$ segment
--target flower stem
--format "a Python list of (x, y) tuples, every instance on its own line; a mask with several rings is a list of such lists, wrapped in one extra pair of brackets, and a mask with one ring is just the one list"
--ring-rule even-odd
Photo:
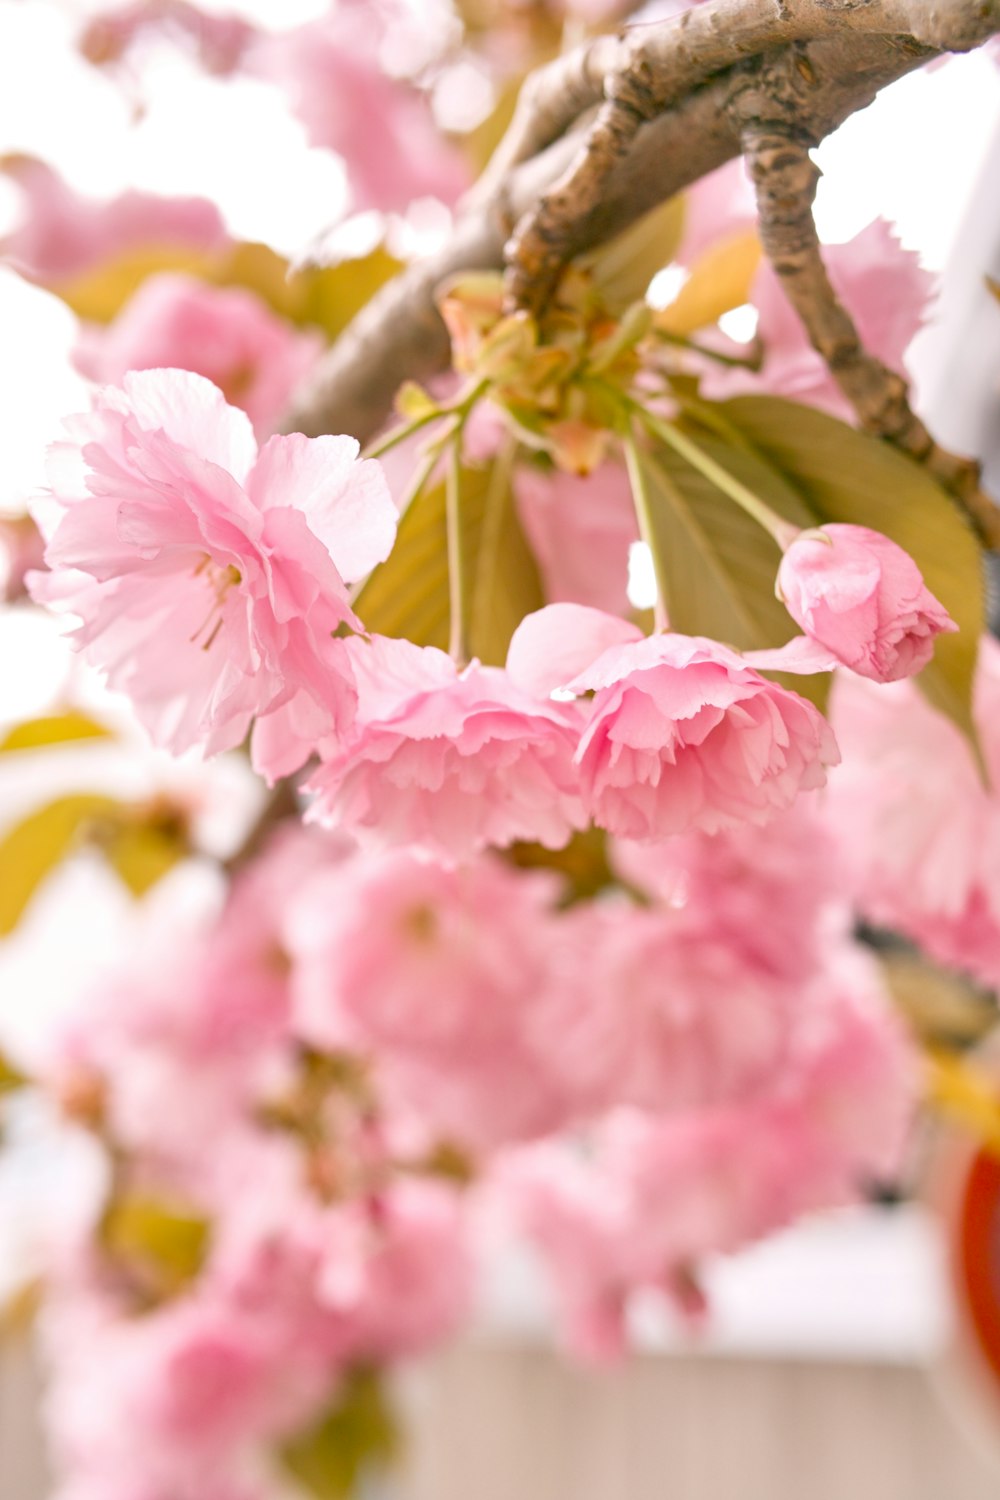
[(673, 424), (658, 418), (630, 399), (630, 406), (650, 433), (669, 446), (694, 469), (742, 508), (768, 532), (783, 552), (799, 533), (800, 528), (786, 521), (752, 491)]
[(461, 523), (461, 435), (459, 430), (455, 435), (448, 457), (445, 488), (450, 627), (449, 652), (459, 667), (464, 666), (468, 659), (465, 623), (465, 575)]
[(623, 435), (623, 447), (640, 537), (651, 555), (656, 585), (656, 598), (654, 604), (654, 622), (657, 633), (669, 629), (668, 617), (667, 581), (653, 526), (651, 501), (644, 471), (642, 456), (636, 436), (635, 426), (630, 424)]

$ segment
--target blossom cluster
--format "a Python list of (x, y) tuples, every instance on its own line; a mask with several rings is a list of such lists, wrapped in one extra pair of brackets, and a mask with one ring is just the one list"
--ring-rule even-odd
[[(632, 286), (617, 298), (605, 265), (574, 264), (538, 317), (509, 310), (497, 273), (457, 277), (439, 289), (453, 366), (427, 388), (403, 385), (398, 419), (364, 448), (350, 435), (287, 432), (296, 392), (316, 378), (323, 348), (350, 310), (323, 300), (351, 283), (345, 264), (291, 274), (271, 250), (235, 243), (214, 204), (130, 192), (104, 205), (78, 197), (43, 162), (6, 157), (0, 168), (21, 186), (26, 219), (0, 249), (82, 313), (72, 359), (92, 386), (89, 409), (68, 418), (12, 550), (9, 595), (45, 606), (150, 742), (210, 776), (200, 759), (239, 767), (261, 796), (261, 819), (224, 855), (201, 840), (193, 818), (171, 865), (135, 884), (154, 916), (53, 1025), (41, 1057), (9, 1049), (14, 1090), (33, 1087), (97, 1165), (82, 1221), (45, 1244), (47, 1411), (60, 1500), (297, 1500), (331, 1433), (363, 1461), (392, 1447), (381, 1373), (435, 1346), (470, 1314), (485, 1241), (528, 1243), (551, 1283), (563, 1342), (582, 1359), (609, 1360), (625, 1351), (636, 1294), (654, 1294), (689, 1324), (704, 1314), (710, 1263), (810, 1213), (835, 1209), (904, 1174), (921, 1069), (858, 921), (908, 939), (941, 962), (1000, 987), (1000, 867), (990, 835), (998, 819), (1000, 651), (983, 638), (972, 707), (978, 748), (964, 727), (960, 646), (972, 679), (962, 585), (935, 570), (938, 530), (896, 529), (884, 497), (812, 486), (738, 428), (747, 399), (828, 424), (852, 455), (869, 441), (760, 256), (746, 181), (731, 163), (691, 189), (665, 252), (680, 292), (664, 306)], [(183, 1), (122, 5), (78, 28), (80, 50), (119, 84), (140, 89), (147, 45), (191, 48), (216, 77), (240, 74), (281, 91), (313, 144), (343, 159), (351, 208), (419, 239), (422, 198), (452, 208), (470, 182), (475, 128), (461, 145), (434, 124), (470, 70), (502, 114), (512, 80), (569, 36), (613, 23), (627, 10), (618, 0), (425, 6), (345, 0), (308, 24), (267, 33)], [(827, 255), (832, 281), (868, 349), (903, 372), (930, 284), (886, 224), (873, 225)], [(170, 895), (211, 864), (196, 920)], [(748, 303), (756, 335), (736, 343), (718, 322)], [(396, 262), (383, 248), (355, 265), (358, 282)], [(654, 575), (640, 609), (629, 566)], [(111, 308), (94, 297), (121, 260)], [(652, 16), (675, 15), (683, 0), (663, 0)]]

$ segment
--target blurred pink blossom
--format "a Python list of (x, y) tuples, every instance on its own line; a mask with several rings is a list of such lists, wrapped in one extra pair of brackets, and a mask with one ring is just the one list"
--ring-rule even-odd
[(178, 367), (210, 378), (230, 404), (246, 410), (259, 436), (265, 437), (277, 426), (298, 385), (312, 372), (326, 344), (318, 331), (298, 331), (274, 313), (250, 291), (235, 287), (214, 287), (181, 273), (165, 273), (148, 277), (110, 325), (84, 325), (73, 358), (79, 371), (99, 384), (120, 384), (128, 371)]
[(27, 196), (25, 221), (0, 243), (0, 253), (31, 278), (56, 283), (75, 277), (102, 263), (143, 247), (158, 248), (180, 247), (209, 252), (225, 249), (230, 240), (217, 207), (205, 198), (164, 198), (130, 190), (106, 202), (77, 195), (49, 165), (30, 156), (0, 158), (0, 167)]
[[(902, 248), (891, 226), (879, 218), (845, 244), (823, 246), (823, 255), (832, 285), (854, 319), (864, 347), (892, 369), (905, 374), (904, 354), (924, 322), (935, 279), (921, 268), (918, 255)], [(857, 421), (852, 408), (835, 382), (824, 360), (813, 348), (771, 265), (764, 261), (755, 277), (750, 298), (760, 314), (757, 333), (765, 354), (760, 373), (713, 364), (703, 372), (702, 394), (714, 400), (745, 393), (772, 393), (811, 405), (849, 422)]]

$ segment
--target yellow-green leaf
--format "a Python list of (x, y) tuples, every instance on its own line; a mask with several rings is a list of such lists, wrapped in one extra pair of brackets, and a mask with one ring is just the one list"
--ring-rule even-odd
[(111, 738), (111, 730), (85, 715), (74, 710), (63, 714), (37, 718), (17, 725), (0, 738), (0, 752), (26, 750), (54, 744), (100, 738)]
[(48, 875), (76, 845), (89, 825), (97, 820), (116, 816), (121, 806), (111, 798), (90, 794), (63, 796), (37, 810), (8, 830), (0, 839), (0, 935), (7, 935), (13, 931), (36, 890)]
[(606, 307), (613, 313), (620, 314), (633, 303), (643, 298), (654, 275), (671, 262), (682, 237), (685, 215), (684, 197), (677, 195), (648, 213), (615, 238), (578, 259), (577, 264), (590, 273)]
[(18, 1090), (26, 1084), (27, 1080), (25, 1076), (9, 1062), (7, 1058), (0, 1054), (0, 1096)]
[(938, 637), (933, 658), (917, 679), (931, 701), (972, 736), (971, 693), (980, 636), (985, 629), (984, 564), (981, 546), (961, 508), (922, 466), (886, 443), (810, 407), (772, 397), (740, 397), (718, 408), (800, 495), (820, 521), (863, 525), (889, 536), (914, 558), (928, 587), (960, 626), (959, 632)]
[(688, 278), (674, 301), (656, 313), (656, 325), (665, 332), (680, 336), (686, 336), (717, 322), (720, 317), (749, 300), (752, 282), (761, 258), (761, 246), (755, 230), (740, 231), (712, 245), (695, 263)]
[[(776, 543), (754, 519), (671, 449), (661, 446), (639, 456), (649, 494), (652, 529), (651, 543), (657, 555), (659, 572), (666, 582), (666, 604), (672, 628), (687, 634), (706, 635), (743, 650), (780, 646), (799, 631), (773, 591), (781, 555)], [(743, 450), (727, 446), (716, 438), (698, 435), (699, 448), (790, 520), (806, 528), (816, 522), (797, 496), (768, 465)]]
[(169, 1294), (179, 1290), (197, 1276), (204, 1262), (209, 1242), (210, 1226), (203, 1218), (181, 1207), (136, 1193), (114, 1199), (104, 1216), (101, 1228), (101, 1240), (106, 1250), (159, 1292)]
[[(481, 467), (464, 467), (461, 473), (461, 505), (464, 561), (470, 596), (467, 602), (467, 635), (470, 653), (491, 664), (503, 663), (511, 635), (522, 618), (544, 602), (537, 567), (517, 517), (508, 469), (501, 458)], [(369, 631), (447, 649), (449, 634), (449, 597), (444, 485), (436, 484), (421, 492), (402, 518), (394, 548), (388, 560), (373, 572), (354, 605)]]
[(203, 280), (213, 280), (216, 258), (202, 251), (183, 247), (150, 245), (129, 250), (65, 283), (57, 283), (51, 287), (81, 319), (99, 323), (110, 323), (149, 276), (165, 272), (182, 272)]
[(134, 897), (141, 897), (173, 868), (189, 851), (188, 843), (180, 830), (166, 829), (151, 823), (138, 819), (124, 821), (112, 830), (103, 848), (106, 859)]
[(110, 322), (149, 276), (166, 271), (184, 272), (213, 285), (244, 288), (256, 294), (274, 311), (295, 324), (319, 327), (333, 340), (386, 281), (401, 268), (401, 262), (379, 246), (367, 254), (326, 267), (308, 266), (293, 271), (285, 259), (262, 243), (241, 243), (220, 255), (168, 247), (145, 247), (125, 253), (70, 283), (53, 288), (81, 318), (102, 323)]
[(356, 1495), (359, 1481), (366, 1471), (385, 1469), (397, 1455), (399, 1447), (398, 1428), (378, 1375), (370, 1370), (357, 1370), (349, 1375), (339, 1388), (336, 1403), (321, 1420), (283, 1446), (280, 1457), (287, 1471), (316, 1500), (348, 1500)]

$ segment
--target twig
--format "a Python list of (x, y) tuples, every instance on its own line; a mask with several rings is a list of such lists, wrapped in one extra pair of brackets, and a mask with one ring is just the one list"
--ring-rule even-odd
[[(493, 197), (467, 214), (444, 253), (412, 267), (379, 292), (331, 350), (308, 388), (286, 420), (285, 429), (309, 433), (346, 432), (366, 442), (384, 422), (399, 384), (407, 378), (425, 381), (448, 366), (451, 345), (434, 301), (436, 287), (460, 270), (501, 268), (509, 230), (563, 174), (585, 140), (586, 126), (513, 169)], [(654, 207), (740, 153), (739, 131), (726, 111), (739, 76), (730, 72), (689, 94), (677, 106), (640, 129), (628, 154), (616, 165), (602, 197), (573, 227), (572, 249), (575, 254), (605, 242)], [(803, 128), (819, 139), (873, 99), (879, 89), (920, 65), (929, 55), (922, 46), (892, 38), (854, 34), (809, 44), (796, 55), (811, 76)]]
[(745, 155), (756, 190), (760, 237), (765, 251), (811, 341), (855, 411), (862, 427), (915, 457), (962, 503), (987, 546), (1000, 548), (1000, 511), (981, 490), (979, 464), (941, 449), (910, 405), (906, 380), (865, 349), (853, 319), (836, 294), (826, 270), (813, 215), (813, 202), (820, 173), (809, 156), (809, 143), (799, 124), (799, 99), (807, 85), (802, 71), (790, 64), (787, 56), (763, 61), (747, 70), (746, 87), (735, 92), (729, 110), (739, 128)]

